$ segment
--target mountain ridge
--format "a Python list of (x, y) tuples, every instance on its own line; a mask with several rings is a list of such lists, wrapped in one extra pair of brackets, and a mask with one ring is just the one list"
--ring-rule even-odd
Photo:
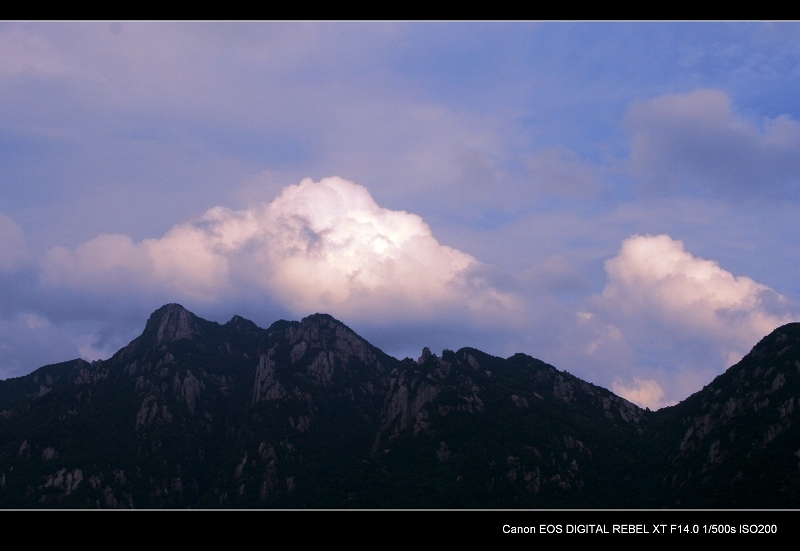
[(45, 366), (26, 376), (0, 382), (0, 507), (356, 507), (360, 508), (627, 507), (796, 507), (800, 501), (800, 433), (795, 421), (800, 387), (800, 323), (783, 326), (761, 340), (743, 360), (681, 403), (653, 412), (523, 353), (500, 359), (473, 348), (443, 351), (440, 358), (425, 347), (418, 360), (391, 358), (329, 314), (314, 314), (299, 321), (278, 320), (265, 329), (237, 315), (224, 324), (203, 320), (178, 304), (166, 304), (151, 314), (141, 335), (108, 359), (89, 363), (81, 359)]

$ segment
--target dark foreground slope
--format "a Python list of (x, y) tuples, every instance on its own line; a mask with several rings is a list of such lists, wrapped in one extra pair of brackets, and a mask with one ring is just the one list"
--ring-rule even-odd
[(800, 421), (797, 416), (800, 406), (800, 323), (792, 323), (779, 328), (759, 342), (748, 355), (697, 393), (675, 406), (655, 412), (652, 426), (657, 455), (664, 460), (657, 470), (660, 474), (659, 493), (665, 506), (673, 507), (762, 508), (773, 507), (800, 508)]
[(142, 335), (108, 360), (90, 363), (79, 360), (46, 366), (22, 378), (0, 381), (0, 507), (470, 507), (575, 507), (798, 506), (798, 435), (793, 421), (800, 366), (800, 325), (787, 325), (763, 340), (750, 355), (703, 390), (675, 407), (649, 413), (605, 390), (522, 354), (503, 360), (469, 348), (436, 356), (426, 349), (418, 360), (398, 360), (386, 355), (330, 316), (318, 314), (297, 322), (280, 321), (265, 330), (238, 316), (223, 325), (205, 321), (173, 303), (152, 314)]

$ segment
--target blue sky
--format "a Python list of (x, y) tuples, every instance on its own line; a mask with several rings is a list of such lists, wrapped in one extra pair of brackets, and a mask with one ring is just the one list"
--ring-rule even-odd
[(44, 364), (80, 357), (105, 358), (139, 334), (150, 312), (166, 302), (179, 302), (199, 315), (223, 323), (236, 313), (265, 326), (278, 319), (298, 319), (320, 310), (331, 313), (391, 355), (416, 357), (424, 345), (437, 350), (473, 346), (501, 356), (525, 352), (652, 408), (676, 402), (708, 383), (776, 326), (798, 319), (798, 222), (800, 215), (800, 27), (797, 23), (8, 23), (0, 25), (0, 378), (23, 375)]

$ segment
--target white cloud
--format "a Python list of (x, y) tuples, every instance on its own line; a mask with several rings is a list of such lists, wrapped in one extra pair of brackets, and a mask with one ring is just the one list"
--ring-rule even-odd
[(198, 222), (175, 226), (161, 238), (135, 242), (126, 235), (101, 235), (71, 250), (60, 246), (49, 251), (42, 262), (42, 283), (51, 286), (62, 286), (87, 291), (130, 292), (149, 293), (167, 291), (178, 299), (185, 298), (211, 303), (232, 297), (246, 297), (265, 293), (298, 314), (322, 311), (358, 319), (434, 318), (453, 308), (479, 315), (512, 312), (512, 297), (495, 289), (482, 275), (481, 265), (473, 256), (439, 243), (424, 220), (415, 214), (379, 207), (366, 188), (334, 176), (315, 182), (309, 179), (288, 187), (272, 202), (237, 211), (222, 207), (210, 208)]
[(666, 235), (634, 235), (623, 241), (617, 254), (605, 262), (607, 282), (602, 292), (589, 297), (574, 314), (572, 324), (565, 324), (565, 335), (555, 365), (573, 366), (579, 375), (611, 389), (621, 396), (644, 407), (655, 409), (669, 405), (697, 391), (726, 369), (737, 362), (762, 338), (781, 325), (795, 320), (797, 312), (795, 305), (769, 287), (746, 276), (736, 276), (721, 267), (717, 262), (698, 257), (685, 250), (683, 243)]
[(406, 212), (383, 209), (374, 202), (366, 189), (340, 179), (326, 179), (317, 184), (307, 179), (298, 186), (290, 186), (267, 209), (269, 253), (273, 273), (268, 284), (275, 292), (284, 292), (295, 309), (328, 308), (345, 303), (366, 307), (377, 299), (386, 306), (427, 310), (438, 303), (451, 301), (458, 298), (466, 269), (478, 263), (473, 257), (438, 243), (433, 237), (429, 228), (420, 217)]
[(768, 287), (744, 276), (737, 277), (720, 267), (716, 262), (696, 257), (684, 250), (683, 243), (668, 236), (635, 235), (624, 241), (617, 256), (607, 261), (605, 265), (609, 280), (598, 302), (611, 318), (624, 325), (624, 332), (628, 338), (636, 338), (636, 330), (645, 326), (680, 340), (702, 341), (711, 345), (726, 362), (736, 361), (764, 336), (780, 325), (791, 321), (791, 306), (787, 299)]
[(765, 118), (759, 123), (748, 120), (733, 111), (731, 98), (722, 91), (710, 89), (697, 89), (685, 94), (667, 94), (646, 102), (637, 102), (626, 116), (626, 125), (632, 133), (630, 158), (632, 171), (651, 186), (664, 190), (676, 191), (698, 187), (711, 192), (780, 196), (781, 192), (796, 195), (800, 165), (800, 124), (788, 115), (781, 115), (773, 119)]

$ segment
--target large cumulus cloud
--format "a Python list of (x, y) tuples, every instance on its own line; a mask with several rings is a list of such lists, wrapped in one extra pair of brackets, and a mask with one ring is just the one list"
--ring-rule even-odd
[(786, 299), (768, 287), (745, 276), (735, 276), (722, 268), (714, 261), (696, 257), (685, 250), (682, 242), (665, 235), (636, 235), (625, 240), (617, 256), (607, 261), (605, 265), (609, 280), (602, 294), (602, 301), (628, 319), (646, 317), (660, 325), (665, 330), (685, 335), (702, 335), (704, 339), (714, 340), (724, 349), (739, 352), (748, 350), (762, 337), (780, 325), (791, 320)]
[(589, 356), (603, 356), (606, 363), (613, 364), (614, 379), (612, 386), (616, 392), (642, 405), (660, 407), (697, 390), (715, 374), (735, 363), (769, 332), (795, 318), (796, 308), (790, 301), (767, 286), (745, 276), (736, 276), (722, 268), (717, 262), (697, 257), (686, 251), (682, 242), (667, 235), (634, 235), (623, 242), (618, 254), (604, 263), (608, 280), (602, 293), (591, 298), (589, 311), (579, 313), (579, 325), (583, 325), (588, 342), (585, 353)]
[(456, 309), (476, 315), (507, 314), (513, 310), (512, 297), (499, 291), (489, 283), (479, 262), (473, 256), (439, 243), (421, 216), (379, 207), (366, 188), (335, 176), (317, 182), (308, 179), (286, 188), (275, 200), (240, 211), (217, 206), (207, 211), (197, 222), (177, 225), (161, 237), (136, 242), (126, 235), (103, 234), (72, 249), (61, 247), (51, 249), (42, 261), (42, 284), (94, 293), (171, 293), (175, 300), (187, 299), (206, 303), (265, 294), (297, 314), (324, 311), (351, 319), (428, 319)]

